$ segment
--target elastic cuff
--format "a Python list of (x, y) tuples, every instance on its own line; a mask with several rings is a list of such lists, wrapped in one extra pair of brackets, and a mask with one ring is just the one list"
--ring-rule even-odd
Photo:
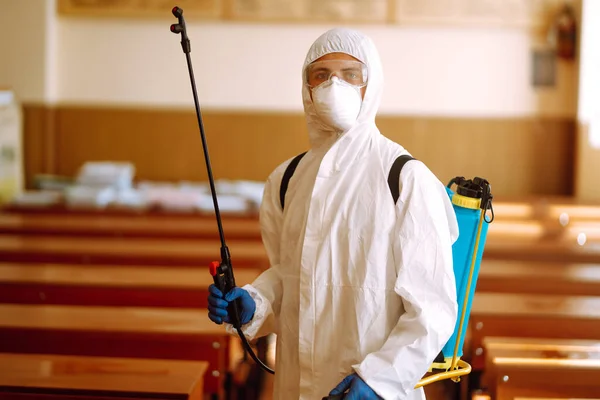
[(386, 400), (391, 399), (395, 400), (406, 399), (411, 391), (406, 389), (403, 384), (396, 379), (391, 379), (391, 377), (384, 374), (374, 375), (373, 373), (369, 374), (362, 364), (357, 364), (352, 366), (354, 370), (357, 374), (377, 395)]
[[(247, 284), (241, 288), (246, 290), (251, 296), (255, 302), (256, 306), (255, 312), (251, 320), (246, 324), (242, 326), (242, 331), (248, 340), (253, 340), (262, 326), (267, 317), (272, 313), (272, 309), (270, 303), (262, 296), (258, 290), (251, 285)], [(230, 324), (226, 324), (226, 331), (233, 334), (237, 334), (237, 330)]]

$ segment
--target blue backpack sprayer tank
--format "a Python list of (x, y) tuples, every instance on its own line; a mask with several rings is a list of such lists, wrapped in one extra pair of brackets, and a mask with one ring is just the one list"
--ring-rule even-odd
[[(474, 294), (478, 277), (489, 225), (494, 220), (491, 187), (487, 180), (477, 177), (472, 180), (468, 180), (463, 177), (456, 177), (450, 181), (446, 189), (447, 193), (451, 200), (457, 218), (459, 229), (459, 236), (452, 248), (453, 258), (453, 266), (456, 283), (458, 308), (459, 312), (454, 332), (432, 365), (431, 370), (442, 371), (421, 379), (417, 387), (423, 386), (441, 380), (450, 378), (457, 382), (460, 376), (470, 374), (471, 366), (461, 358), (463, 354), (463, 346)], [(451, 188), (452, 184), (458, 185), (455, 193)], [(491, 210), (491, 219), (487, 219), (487, 210)]]
[[(454, 332), (452, 336), (432, 365), (430, 370), (432, 374), (420, 380), (416, 387), (424, 386), (445, 379), (452, 379), (457, 382), (459, 377), (470, 373), (471, 369), (470, 365), (461, 359), (464, 340), (487, 233), (487, 225), (493, 220), (492, 197), (489, 183), (485, 179), (475, 178), (469, 181), (461, 176), (451, 180), (447, 187), (447, 193), (451, 200), (458, 220), (459, 236), (452, 249), (458, 301), (459, 313)], [(190, 56), (191, 48), (182, 9), (174, 6), (171, 13), (178, 19), (178, 23), (171, 25), (170, 30), (176, 34), (181, 34), (181, 45), (187, 61), (198, 123), (203, 147), (209, 181), (221, 244), (221, 261), (214, 262), (209, 266), (214, 283), (224, 294), (236, 286), (231, 261), (230, 253), (225, 241), (203, 124), (198, 100), (194, 75)], [(271, 374), (275, 373), (256, 356), (241, 329), (237, 300), (228, 306), (232, 324), (237, 331), (245, 349), (259, 366)], [(404, 161), (392, 167), (392, 172), (399, 175)], [(487, 221), (486, 214), (488, 208), (492, 213), (491, 219)], [(450, 189), (454, 183), (457, 187), (456, 193)], [(391, 187), (393, 195), (397, 197), (397, 190)], [(342, 398), (343, 395), (328, 398)]]

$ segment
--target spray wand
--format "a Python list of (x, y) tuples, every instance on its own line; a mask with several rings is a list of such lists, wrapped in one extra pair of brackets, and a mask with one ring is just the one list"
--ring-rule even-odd
[[(201, 137), (208, 176), (221, 245), (220, 252), (221, 258), (220, 262), (216, 261), (212, 262), (209, 269), (215, 285), (224, 295), (236, 286), (232, 266), (230, 253), (225, 241), (221, 217), (219, 209), (206, 138), (198, 99), (196, 86), (190, 54), (191, 50), (190, 40), (187, 35), (187, 31), (182, 9), (176, 6), (172, 10), (173, 15), (178, 19), (178, 23), (171, 25), (170, 30), (176, 34), (181, 34), (181, 45), (186, 57), (200, 133)], [(239, 314), (239, 298), (229, 304), (228, 311), (233, 326), (236, 330), (241, 339), (245, 349), (259, 366), (268, 372), (274, 375), (274, 371), (262, 362), (255, 354), (242, 330)]]

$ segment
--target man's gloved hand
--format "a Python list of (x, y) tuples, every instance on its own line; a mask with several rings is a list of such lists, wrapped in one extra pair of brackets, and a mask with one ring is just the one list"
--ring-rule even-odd
[(210, 319), (217, 324), (222, 324), (223, 322), (232, 323), (232, 322), (227, 309), (229, 303), (239, 298), (238, 309), (240, 316), (240, 321), (242, 325), (248, 323), (253, 317), (256, 310), (256, 304), (254, 300), (246, 290), (236, 287), (229, 291), (224, 298), (221, 291), (212, 283), (209, 287), (208, 305), (209, 315), (208, 313)]
[(368, 400), (381, 400), (382, 398), (375, 393), (355, 372), (345, 378), (341, 383), (329, 393), (329, 396), (338, 396), (343, 394), (348, 390), (343, 397), (344, 400), (357, 400), (361, 399)]

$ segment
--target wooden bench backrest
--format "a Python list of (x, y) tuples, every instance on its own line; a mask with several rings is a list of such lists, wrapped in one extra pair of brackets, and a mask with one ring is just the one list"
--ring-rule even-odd
[(494, 384), (497, 380), (495, 368), (495, 360), (499, 358), (504, 359), (527, 360), (539, 359), (544, 360), (593, 360), (600, 361), (600, 341), (588, 340), (532, 338), (496, 337), (487, 337), (483, 339), (483, 346), (485, 350), (485, 369), (482, 381), (483, 385), (488, 386)]
[[(14, 262), (28, 262), (103, 264), (136, 265), (157, 265), (200, 266), (207, 269), (211, 261), (220, 260), (220, 242), (215, 240), (179, 239), (175, 240), (155, 239), (128, 239), (71, 237), (0, 235), (0, 260)], [(234, 267), (268, 268), (268, 261), (264, 245), (255, 241), (232, 241), (228, 242)]]
[(476, 288), (477, 292), (515, 293), (532, 294), (549, 294), (594, 296), (600, 294), (600, 264), (584, 264), (556, 263), (529, 261), (484, 260), (481, 266)]
[(224, 326), (217, 325), (208, 319), (207, 309), (172, 309), (150, 308), (14, 305), (0, 304), (0, 353), (28, 353), (114, 357), (164, 359), (195, 360), (207, 361), (210, 365), (210, 372), (205, 379), (205, 391), (217, 393), (222, 391), (226, 371), (230, 368), (232, 359), (231, 346), (238, 338), (226, 333)]
[[(0, 283), (37, 283), (91, 286), (134, 287), (190, 288), (204, 289), (214, 282), (208, 268), (195, 268), (171, 266), (128, 266), (94, 265), (87, 266), (64, 264), (54, 264), (0, 263)], [(237, 271), (234, 267), (237, 286), (249, 283), (257, 277), (262, 271), (258, 269), (241, 268)]]
[[(0, 233), (5, 234), (77, 235), (90, 236), (144, 237), (175, 238), (218, 239), (217, 223), (214, 219), (206, 218), (192, 218), (184, 219), (177, 217), (158, 217), (95, 215), (74, 215), (67, 218), (59, 215), (14, 214), (0, 214)], [(223, 227), (228, 239), (262, 240), (258, 219), (239, 218), (223, 218)]]
[[(206, 268), (122, 266), (27, 264), (0, 264), (0, 303), (19, 304), (75, 305), (100, 306), (145, 307), (202, 308), (208, 308), (208, 287), (214, 280)], [(260, 270), (245, 268), (235, 269), (236, 285), (241, 286), (250, 283), (260, 275)]]
[(476, 292), (472, 305), (468, 342), (465, 345), (465, 353), (472, 356), (472, 365), (474, 369), (484, 369), (483, 338), (490, 336), (542, 338), (585, 339), (595, 340), (600, 337), (600, 297), (593, 297), (558, 295), (546, 295)]
[(201, 399), (204, 375), (209, 363), (201, 361), (186, 361), (68, 356), (46, 355), (0, 354), (0, 393), (3, 386), (11, 386), (11, 391), (26, 394), (70, 395), (84, 393), (91, 398), (95, 397), (117, 395), (125, 393), (133, 398), (157, 398), (157, 396)]

